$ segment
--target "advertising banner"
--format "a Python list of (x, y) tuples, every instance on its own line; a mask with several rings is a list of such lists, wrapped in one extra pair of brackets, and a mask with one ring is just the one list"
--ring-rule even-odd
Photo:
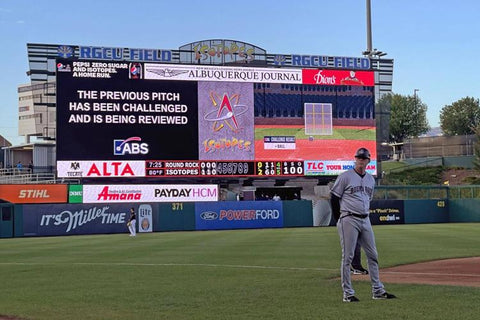
[(86, 177), (90, 178), (105, 177), (145, 177), (145, 161), (57, 161), (57, 177), (67, 177), (71, 178), (76, 177)]
[(242, 202), (222, 201), (224, 202), (206, 203), (195, 203), (195, 212), (196, 230), (233, 229), (266, 228), (278, 228), (283, 227), (283, 214), (282, 203), (279, 201), (270, 201)]
[[(141, 208), (149, 207), (151, 212), (151, 205), (147, 204), (138, 205), (124, 204), (71, 204), (57, 205), (27, 205), (23, 206), (23, 230), (25, 236), (58, 236), (69, 235), (92, 234), (117, 233), (129, 233), (126, 224), (129, 217), (129, 210), (132, 206), (139, 213)], [(154, 221), (149, 221), (150, 225), (150, 229)], [(139, 225), (139, 231), (143, 229)], [(143, 208), (140, 212), (145, 212)]]
[(83, 185), (69, 185), (68, 188), (68, 203), (83, 203)]
[[(304, 162), (304, 169), (305, 175), (311, 176), (322, 175), (338, 175), (347, 170), (354, 168), (354, 161), (316, 161), (310, 160)], [(373, 175), (377, 174), (377, 160), (371, 160), (366, 169), (368, 173)]]
[(344, 70), (314, 69), (303, 69), (302, 74), (303, 84), (326, 85), (338, 85), (361, 86), (374, 86), (374, 71), (350, 71)]
[(218, 201), (218, 185), (132, 185), (83, 185), (83, 203), (104, 203), (159, 202), (185, 202), (208, 201)]
[(373, 225), (398, 224), (405, 224), (404, 200), (373, 200), (370, 205), (370, 220)]
[(138, 218), (137, 217), (138, 225), (138, 231), (141, 233), (148, 232), (152, 232), (153, 230), (153, 213), (152, 206), (148, 204), (141, 204), (138, 208), (137, 214)]
[(0, 185), (0, 199), (13, 203), (67, 203), (67, 185), (51, 184), (36, 184), (14, 185)]
[(156, 80), (163, 80), (202, 81), (242, 82), (249, 83), (279, 83), (302, 84), (302, 69), (296, 69), (261, 68), (241, 67), (227, 67), (189, 65), (155, 64), (145, 63), (145, 79)]

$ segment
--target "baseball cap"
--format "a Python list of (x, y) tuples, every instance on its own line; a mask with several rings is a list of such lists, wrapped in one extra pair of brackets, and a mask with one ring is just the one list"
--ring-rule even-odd
[(369, 159), (371, 158), (370, 153), (368, 149), (364, 148), (360, 148), (356, 151), (355, 156), (356, 158)]

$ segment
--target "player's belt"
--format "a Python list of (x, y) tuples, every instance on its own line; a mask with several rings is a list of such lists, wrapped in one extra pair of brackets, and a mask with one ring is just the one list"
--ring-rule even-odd
[(347, 215), (341, 216), (340, 219), (341, 219), (347, 216), (352, 216), (357, 217), (363, 219), (367, 218), (368, 216), (368, 214), (363, 215), (359, 214), (356, 214), (351, 212), (347, 212)]
[(352, 216), (364, 219), (368, 217), (368, 214), (360, 215), (362, 214), (357, 214), (349, 212), (349, 215), (353, 215)]

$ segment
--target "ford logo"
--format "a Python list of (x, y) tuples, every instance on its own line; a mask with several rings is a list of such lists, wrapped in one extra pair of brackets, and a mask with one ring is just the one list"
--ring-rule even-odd
[(214, 220), (218, 218), (218, 214), (215, 212), (210, 211), (208, 212), (202, 212), (200, 215), (200, 217), (204, 220)]

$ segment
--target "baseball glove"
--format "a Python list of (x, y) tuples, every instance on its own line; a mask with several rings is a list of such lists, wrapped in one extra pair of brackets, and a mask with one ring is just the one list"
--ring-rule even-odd
[(128, 228), (130, 225), (131, 227), (131, 222), (130, 221), (128, 222), (127, 223)]

